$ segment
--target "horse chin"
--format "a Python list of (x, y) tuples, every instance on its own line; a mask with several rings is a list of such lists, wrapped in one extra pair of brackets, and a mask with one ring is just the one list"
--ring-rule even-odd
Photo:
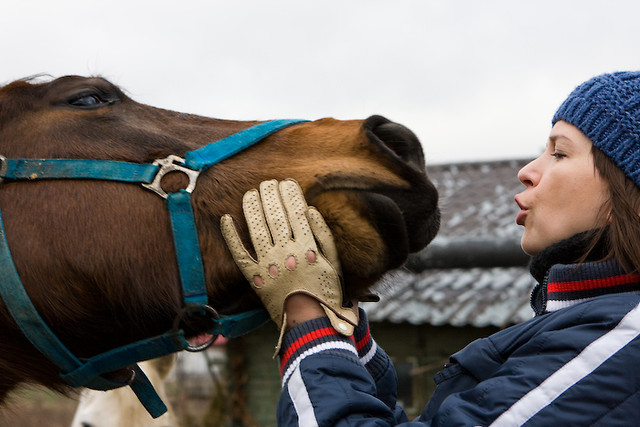
[(411, 218), (392, 197), (378, 192), (359, 190), (328, 191), (309, 201), (321, 211), (333, 232), (340, 258), (349, 297), (357, 297), (364, 294), (389, 270), (400, 267), (406, 260), (409, 254), (425, 247), (433, 238), (438, 230), (439, 212), (436, 208), (422, 218)]
[(369, 192), (363, 192), (358, 195), (368, 207), (370, 217), (369, 219), (377, 231), (385, 247), (385, 254), (384, 261), (380, 267), (384, 271), (398, 267), (403, 264), (409, 254), (411, 246), (410, 241), (410, 233), (399, 206), (390, 198), (381, 194)]

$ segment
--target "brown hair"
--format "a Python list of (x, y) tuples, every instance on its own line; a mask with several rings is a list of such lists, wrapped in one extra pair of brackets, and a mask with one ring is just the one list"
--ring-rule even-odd
[(605, 239), (605, 255), (603, 259), (616, 259), (621, 266), (627, 273), (640, 272), (640, 190), (609, 157), (594, 145), (592, 151), (595, 167), (603, 179), (607, 182), (609, 190), (609, 198), (601, 211), (603, 222), (608, 223), (608, 227), (604, 227), (596, 231), (592, 238), (586, 254), (580, 261), (584, 261), (590, 252), (598, 243), (601, 239)]

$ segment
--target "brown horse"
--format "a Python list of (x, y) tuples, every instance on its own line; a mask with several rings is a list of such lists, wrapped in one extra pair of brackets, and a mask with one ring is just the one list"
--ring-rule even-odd
[[(419, 141), (408, 129), (376, 115), (365, 120), (347, 121), (324, 119), (295, 125), (275, 133), (254, 146), (206, 170), (199, 176), (192, 200), (204, 268), (209, 304), (221, 313), (237, 313), (261, 306), (231, 258), (219, 232), (219, 218), (226, 212), (240, 219), (242, 194), (266, 179), (294, 178), (301, 184), (310, 205), (318, 207), (333, 230), (341, 257), (349, 298), (363, 296), (383, 273), (402, 264), (409, 253), (425, 247), (438, 231), (437, 193), (426, 174), (424, 158)], [(94, 180), (46, 180), (30, 182), (6, 180), (0, 184), (0, 205), (8, 243), (17, 271), (38, 313), (70, 351), (78, 357), (87, 357), (169, 330), (182, 303), (178, 269), (167, 209), (160, 197), (136, 184)], [(17, 81), (0, 88), (0, 155), (9, 158), (37, 158), (106, 159), (143, 163), (193, 150), (253, 125), (258, 122), (227, 121), (173, 112), (138, 104), (105, 79), (69, 76), (46, 82)], [(58, 368), (41, 355), (23, 335), (0, 302), (0, 402), (18, 383), (38, 383), (64, 392), (66, 387)], [(185, 187), (185, 175), (174, 173), (165, 176), (162, 186), (171, 192)]]

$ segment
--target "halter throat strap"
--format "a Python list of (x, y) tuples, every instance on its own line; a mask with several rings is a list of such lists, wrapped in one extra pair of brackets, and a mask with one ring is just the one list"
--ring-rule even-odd
[[(257, 328), (269, 320), (268, 311), (260, 309), (229, 316), (221, 316), (208, 305), (204, 271), (191, 200), (191, 194), (202, 171), (252, 145), (279, 130), (307, 120), (277, 120), (259, 124), (185, 154), (185, 160), (173, 155), (150, 164), (142, 164), (118, 161), (78, 159), (11, 159), (1, 158), (0, 180), (27, 181), (50, 179), (81, 179), (106, 180), (140, 184), (164, 198), (170, 214), (173, 238), (177, 257), (185, 312), (206, 316), (212, 321), (209, 333), (233, 338), (243, 335)], [(136, 363), (183, 350), (198, 351), (207, 347), (215, 338), (205, 346), (193, 347), (186, 341), (184, 332), (177, 321), (173, 329), (161, 335), (132, 343), (86, 359), (79, 359), (68, 350), (39, 315), (22, 284), (12, 258), (0, 214), (0, 271), (4, 272), (0, 284), (0, 294), (10, 314), (29, 341), (46, 357), (61, 369), (60, 376), (73, 387), (82, 386), (97, 390), (109, 390), (129, 385), (154, 419), (168, 410)], [(160, 179), (167, 171), (180, 170), (189, 176), (190, 186), (175, 193), (165, 193), (160, 186)], [(128, 379), (119, 381), (105, 377), (105, 373), (116, 371), (125, 368), (132, 372)]]

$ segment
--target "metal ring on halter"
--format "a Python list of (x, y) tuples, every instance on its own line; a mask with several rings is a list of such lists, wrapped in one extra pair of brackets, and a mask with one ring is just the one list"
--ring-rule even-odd
[(194, 170), (184, 166), (186, 160), (176, 155), (170, 155), (163, 159), (157, 159), (152, 164), (160, 166), (159, 170), (151, 183), (147, 184), (142, 183), (142, 186), (154, 192), (164, 199), (168, 197), (167, 193), (161, 186), (161, 181), (164, 176), (169, 173), (178, 171), (184, 173), (189, 178), (189, 183), (185, 190), (190, 193), (194, 190), (200, 171)]
[[(214, 324), (220, 317), (217, 311), (208, 305), (204, 305), (188, 304), (183, 307), (174, 320), (172, 329), (176, 331), (180, 329), (180, 324), (182, 320), (190, 316), (196, 315), (201, 316), (207, 316)], [(184, 349), (189, 352), (197, 352), (202, 351), (212, 345), (219, 335), (220, 334), (211, 334), (211, 337), (205, 343), (195, 346), (190, 344)]]
[[(104, 373), (99, 376), (104, 379), (113, 383), (118, 383), (122, 385), (120, 386), (131, 385), (136, 377), (136, 372), (134, 368), (130, 367), (125, 367), (118, 370)], [(125, 373), (127, 376), (125, 379), (120, 379)]]

